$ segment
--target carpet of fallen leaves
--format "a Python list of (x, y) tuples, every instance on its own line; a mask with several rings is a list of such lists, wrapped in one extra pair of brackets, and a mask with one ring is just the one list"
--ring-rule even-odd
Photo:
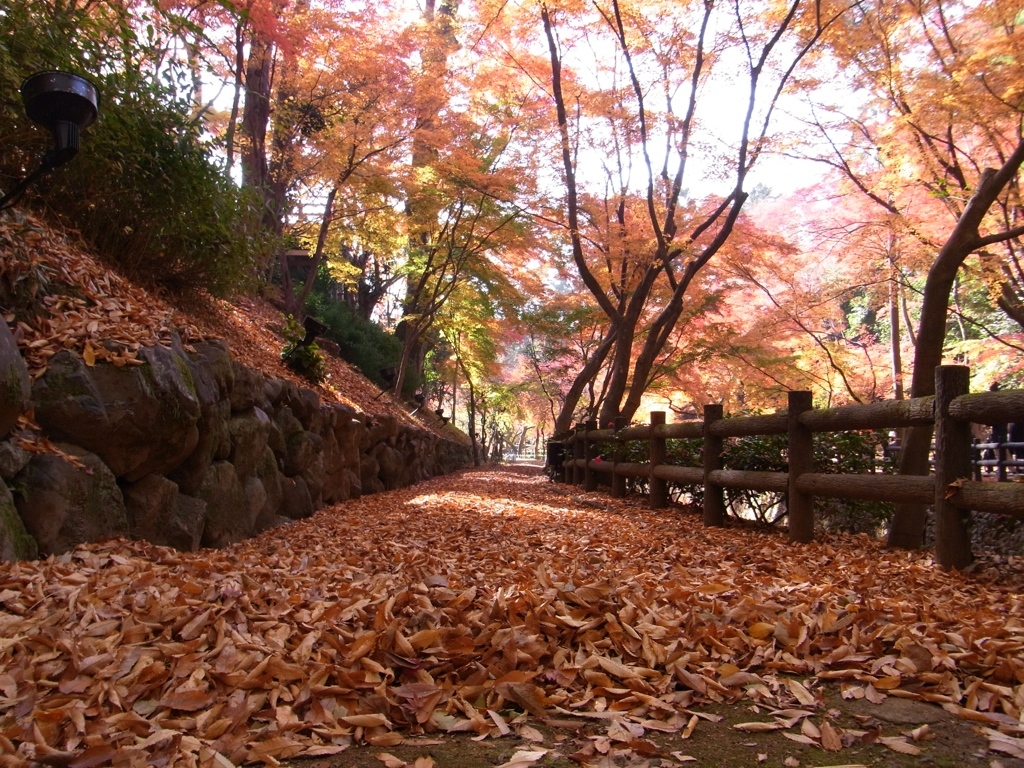
[[(63, 349), (73, 350), (91, 366), (106, 363), (121, 366), (142, 364), (139, 354), (142, 346), (169, 345), (175, 332), (185, 345), (200, 339), (221, 338), (228, 342), (234, 358), (266, 375), (290, 380), (306, 388), (314, 386), (281, 363), (279, 353), (284, 344), (282, 314), (264, 299), (240, 297), (229, 301), (202, 295), (193, 296), (185, 307), (177, 307), (159, 294), (138, 285), (115, 272), (89, 252), (72, 231), (63, 231), (30, 213), (10, 212), (0, 216), (0, 296), (6, 297), (4, 319), (9, 324), (33, 378), (43, 374), (51, 357)], [(400, 421), (437, 432), (451, 439), (466, 441), (459, 431), (443, 428), (427, 408), (418, 420), (411, 417), (407, 408), (387, 395), (379, 396), (379, 390), (346, 361), (327, 355), (329, 379), (315, 387), (325, 401), (343, 403), (362, 412), (395, 415)], [(30, 422), (28, 448), (54, 452)]]
[[(644, 755), (649, 730), (683, 732), (699, 727), (701, 703), (753, 701), (773, 719), (739, 726), (753, 731), (775, 729), (834, 751), (863, 734), (842, 733), (820, 716), (822, 681), (839, 681), (844, 697), (880, 701), (892, 696), (933, 702), (988, 729), (991, 749), (1024, 757), (1021, 716), (1024, 706), (1024, 562), (991, 560), (969, 573), (944, 573), (923, 553), (889, 551), (867, 537), (836, 537), (806, 545), (788, 545), (780, 534), (746, 528), (704, 529), (696, 515), (677, 509), (648, 511), (639, 500), (617, 500), (546, 482), (534, 469), (474, 470), (346, 503), (229, 548), (189, 554), (122, 539), (90, 545), (61, 556), (0, 566), (0, 764), (226, 766), (339, 753), (354, 743), (393, 746), (413, 734), (468, 731), (483, 739), (507, 734), (520, 714), (553, 722), (607, 720), (609, 744)], [(508, 765), (530, 765), (546, 753), (537, 748)], [(885, 746), (912, 754), (913, 743), (899, 736)]]

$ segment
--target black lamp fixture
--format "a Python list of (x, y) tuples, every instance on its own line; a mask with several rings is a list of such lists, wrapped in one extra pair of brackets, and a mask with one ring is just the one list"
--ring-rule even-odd
[(312, 344), (315, 338), (327, 330), (327, 326), (314, 318), (307, 315), (304, 319), (303, 325), (305, 332), (305, 336), (298, 344), (307, 347)]
[(80, 132), (94, 122), (98, 116), (99, 92), (91, 82), (76, 74), (57, 71), (43, 71), (31, 75), (23, 81), (20, 90), (27, 117), (50, 131), (53, 138), (54, 147), (45, 153), (38, 168), (0, 199), (0, 210), (10, 207), (31, 184), (44, 174), (69, 162), (78, 153), (80, 145)]
[(327, 330), (327, 326), (312, 317), (307, 315), (304, 319), (303, 325), (305, 332), (304, 338), (300, 340), (291, 347), (283, 357), (284, 361), (289, 361), (294, 355), (299, 348), (309, 347), (313, 342), (317, 336)]

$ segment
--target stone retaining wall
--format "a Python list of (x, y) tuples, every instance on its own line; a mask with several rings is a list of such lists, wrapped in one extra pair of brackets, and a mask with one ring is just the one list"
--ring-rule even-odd
[(30, 454), (8, 439), (0, 443), (0, 559), (11, 560), (62, 553), (82, 542), (121, 535), (192, 551), (201, 546), (221, 547), (293, 519), (307, 517), (322, 506), (413, 483), (463, 467), (470, 462), (469, 448), (388, 416), (361, 414), (343, 405), (322, 403), (316, 391), (265, 376), (233, 360), (226, 343), (216, 341), (142, 349), (138, 366), (86, 365), (78, 355), (66, 350), (54, 355), (46, 373), (31, 385), (6, 323), (0, 323), (0, 437), (9, 437), (17, 417), (30, 406), (44, 432), (72, 461), (53, 454)]

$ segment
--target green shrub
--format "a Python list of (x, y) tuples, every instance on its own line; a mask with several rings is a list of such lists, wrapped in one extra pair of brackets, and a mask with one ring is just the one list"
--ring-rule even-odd
[(189, 119), (187, 105), (174, 101), (160, 85), (114, 75), (104, 79), (111, 96), (104, 102), (102, 118), (89, 132), (86, 144), (72, 171), (55, 176), (47, 195), (51, 205), (67, 217), (97, 249), (100, 254), (136, 278), (182, 293), (203, 289), (219, 296), (252, 286), (259, 266), (266, 260), (274, 244), (260, 227), (260, 208), (255, 193), (237, 188), (213, 161), (208, 147), (202, 143), (200, 126)]
[[(868, 473), (874, 470), (876, 449), (880, 444), (879, 434), (870, 432), (815, 433), (814, 438), (815, 471), (824, 474), (855, 474)], [(892, 504), (830, 498), (815, 496), (815, 521), (817, 527), (827, 531), (878, 534), (887, 527), (892, 511)], [(763, 435), (728, 439), (723, 450), (723, 464), (728, 469), (752, 471), (788, 472), (788, 439), (786, 435)], [(730, 514), (773, 524), (784, 520), (787, 512), (785, 494), (771, 493), (737, 489), (726, 489), (726, 501)]]
[[(725, 468), (735, 470), (777, 472), (786, 472), (788, 468), (787, 452), (788, 444), (787, 435), (758, 435), (726, 439), (723, 447), (723, 464)], [(776, 523), (785, 516), (784, 495), (741, 489), (726, 489), (725, 497), (728, 513), (736, 517), (751, 519), (767, 523)]]
[(315, 342), (305, 345), (301, 343), (305, 335), (303, 328), (293, 317), (288, 316), (285, 323), (284, 334), (288, 342), (284, 347), (281, 354), (282, 361), (289, 367), (315, 384), (324, 381), (328, 375), (328, 369), (323, 355)]
[[(308, 310), (327, 326), (324, 336), (338, 344), (342, 358), (357, 368), (369, 379), (382, 388), (387, 385), (380, 375), (380, 369), (396, 366), (400, 360), (402, 348), (399, 340), (372, 321), (365, 320), (356, 315), (346, 303), (330, 298), (325, 291), (317, 290), (307, 304)], [(408, 382), (414, 387), (416, 382)]]
[(45, 131), (28, 124), (16, 90), (21, 79), (33, 70), (60, 67), (88, 76), (100, 90), (100, 118), (82, 137), (82, 152), (68, 165), (39, 180), (30, 194), (45, 199), (46, 207), (82, 233), (102, 257), (140, 281), (182, 293), (203, 289), (219, 297), (250, 285), (276, 245), (260, 226), (261, 210), (255, 196), (234, 186), (216, 161), (179, 79), (182, 73), (170, 68), (157, 77), (138, 65), (147, 58), (147, 42), (138, 40), (128, 19), (111, 6), (101, 6), (91, 12), (63, 4), (53, 7), (0, 0), (0, 87), (4, 88), (1, 112), (12, 120), (0, 136), (0, 182), (8, 188), (36, 164), (51, 141)]
[[(880, 432), (861, 431), (816, 434), (814, 438), (815, 456), (815, 471), (827, 474), (865, 474), (880, 470), (876, 457), (883, 442)], [(888, 530), (894, 510), (894, 504), (890, 503), (835, 499), (815, 497), (815, 516), (817, 526), (831, 532), (866, 533), (878, 536)]]

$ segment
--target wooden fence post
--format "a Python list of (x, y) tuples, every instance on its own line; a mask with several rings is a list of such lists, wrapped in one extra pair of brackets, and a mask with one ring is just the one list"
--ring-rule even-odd
[(710, 481), (710, 472), (723, 469), (723, 438), (710, 434), (710, 426), (723, 418), (723, 406), (719, 404), (705, 404), (704, 409), (703, 434), (703, 449), (704, 497), (703, 522), (705, 526), (725, 526), (726, 515), (724, 490), (721, 486), (713, 485)]
[(583, 433), (585, 429), (585, 425), (578, 422), (575, 426), (575, 436), (573, 446), (573, 457), (574, 461), (573, 465), (572, 484), (577, 487), (584, 482), (584, 471), (576, 462), (585, 457), (585, 439)]
[(798, 418), (800, 414), (813, 408), (812, 393), (808, 391), (790, 391), (788, 395), (788, 506), (789, 540), (793, 542), (811, 542), (814, 537), (814, 499), (812, 495), (799, 492), (796, 487), (796, 482), (801, 474), (814, 471), (813, 434), (810, 429), (800, 424)]
[[(571, 457), (571, 452), (568, 445), (563, 442), (562, 466), (562, 470), (560, 482), (564, 484), (570, 484), (573, 476), (573, 471), (568, 462)], [(567, 441), (568, 437), (563, 439)]]
[(617, 466), (622, 460), (624, 452), (624, 444), (618, 439), (618, 434), (627, 424), (625, 417), (619, 416), (614, 419), (614, 429), (616, 436), (613, 446), (613, 468), (611, 494), (612, 498), (623, 498), (626, 494), (626, 477), (618, 475), (615, 470)]
[[(592, 470), (589, 462), (596, 457), (598, 449), (596, 444), (591, 442), (589, 437), (585, 437), (584, 444), (584, 455), (587, 463), (584, 472), (584, 491), (591, 492), (597, 490), (597, 473)], [(597, 429), (597, 420), (588, 420), (585, 425), (585, 435), (589, 435), (589, 432)]]
[(651, 509), (660, 509), (667, 506), (667, 481), (654, 477), (654, 471), (657, 466), (664, 463), (666, 452), (666, 438), (655, 435), (655, 428), (666, 423), (666, 411), (653, 411), (650, 415), (651, 432), (649, 442), (649, 460), (651, 473), (649, 479), (649, 503)]
[(971, 478), (971, 438), (970, 423), (950, 418), (949, 406), (954, 398), (969, 393), (969, 368), (965, 366), (949, 365), (935, 368), (936, 397), (935, 402), (935, 475), (936, 559), (943, 568), (964, 568), (973, 561), (970, 537), (966, 524), (967, 512), (954, 507), (946, 497), (948, 487), (957, 480)]

